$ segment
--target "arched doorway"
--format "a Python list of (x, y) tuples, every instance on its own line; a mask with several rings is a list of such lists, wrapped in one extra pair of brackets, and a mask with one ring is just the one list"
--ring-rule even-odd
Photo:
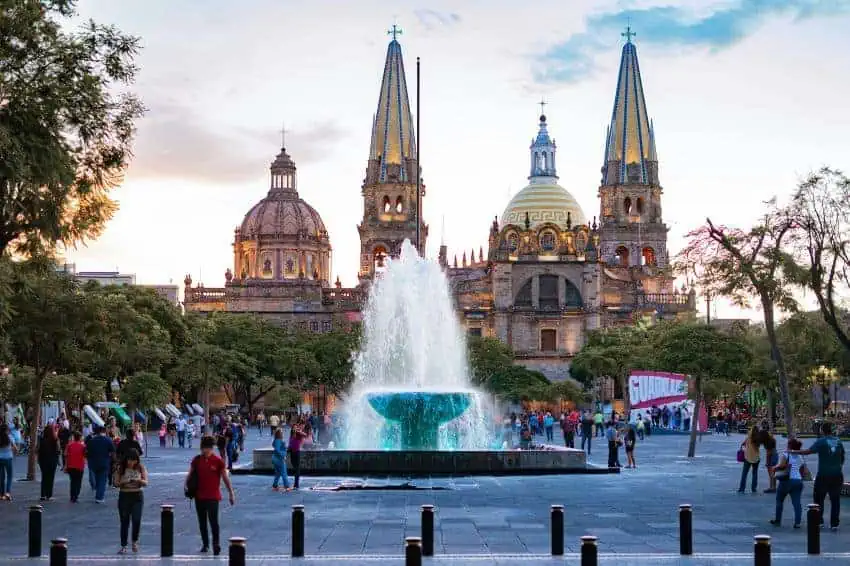
[(642, 250), (642, 257), (643, 265), (652, 266), (656, 266), (656, 255), (654, 249), (650, 247), (644, 247)]
[(616, 262), (618, 266), (627, 267), (629, 264), (629, 250), (624, 246), (619, 246), (615, 252)]

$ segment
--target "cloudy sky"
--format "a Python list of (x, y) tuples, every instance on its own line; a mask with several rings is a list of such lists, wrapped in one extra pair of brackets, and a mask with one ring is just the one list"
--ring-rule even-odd
[[(287, 148), (299, 167), (299, 194), (320, 212), (331, 234), (334, 273), (347, 285), (356, 284), (359, 244), (356, 227), (362, 216), (361, 188), (388, 37), (385, 30), (396, 21), (400, 27), (410, 90), (414, 92), (415, 57), (422, 57), (422, 164), (427, 193), (423, 211), (432, 230), (427, 253), (436, 257), (442, 224), (450, 255), (486, 244), (490, 222), (527, 182), (528, 146), (535, 131), (541, 96), (547, 100), (550, 131), (557, 141), (560, 183), (574, 194), (590, 218), (599, 211), (597, 197), (606, 125), (611, 113), (623, 30), (630, 21), (637, 44), (649, 113), (654, 119), (671, 250), (680, 249), (683, 234), (709, 217), (720, 223), (745, 226), (759, 215), (762, 202), (774, 195), (787, 195), (801, 176), (824, 164), (850, 170), (850, 113), (846, 102), (850, 79), (850, 0), (527, 0), (382, 1), (374, 0), (80, 0), (80, 15), (142, 37), (137, 90), (150, 110), (140, 124), (134, 160), (124, 185), (115, 191), (121, 207), (102, 238), (66, 255), (81, 270), (115, 270), (137, 274), (139, 283), (180, 283), (187, 272), (209, 287), (223, 285), (225, 268), (232, 267), (232, 230), (268, 189), (268, 165), (279, 149), (281, 123), (287, 125)], [(735, 314), (720, 304), (717, 315)]]

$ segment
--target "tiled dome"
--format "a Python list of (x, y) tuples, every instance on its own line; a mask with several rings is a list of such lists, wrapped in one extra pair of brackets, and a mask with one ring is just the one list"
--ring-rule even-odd
[(274, 237), (292, 236), (305, 238), (313, 238), (326, 241), (328, 237), (326, 228), (318, 212), (296, 194), (272, 191), (247, 213), (241, 225), (241, 234), (243, 238), (252, 239), (260, 237)]

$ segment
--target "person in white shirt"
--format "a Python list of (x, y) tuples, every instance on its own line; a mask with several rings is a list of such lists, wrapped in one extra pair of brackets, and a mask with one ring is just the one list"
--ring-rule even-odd
[(185, 447), (186, 433), (186, 426), (187, 422), (184, 415), (181, 414), (178, 418), (176, 422), (176, 427), (178, 439), (178, 444), (181, 448)]
[(683, 407), (681, 413), (682, 417), (683, 429), (685, 431), (690, 431), (691, 425), (691, 418), (689, 409), (687, 407)]
[(192, 448), (192, 440), (195, 435), (195, 427), (194, 423), (190, 419), (186, 426), (186, 437), (188, 448)]

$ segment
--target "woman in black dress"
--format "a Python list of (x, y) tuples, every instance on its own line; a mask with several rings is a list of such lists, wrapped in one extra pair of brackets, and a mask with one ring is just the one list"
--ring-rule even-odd
[(41, 501), (51, 501), (53, 498), (53, 489), (56, 469), (59, 463), (60, 447), (55, 427), (51, 422), (44, 429), (38, 443), (37, 456), (39, 467), (41, 471)]
[(634, 456), (634, 451), (636, 444), (636, 433), (634, 427), (628, 426), (625, 437), (625, 450), (627, 458), (627, 464), (626, 468), (636, 468), (636, 464)]

